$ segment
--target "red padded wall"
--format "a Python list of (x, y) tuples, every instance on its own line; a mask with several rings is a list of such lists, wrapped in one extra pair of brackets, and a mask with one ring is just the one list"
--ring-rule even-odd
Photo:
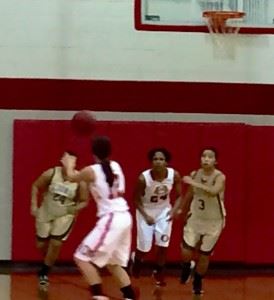
[[(192, 170), (199, 167), (199, 157), (201, 148), (205, 146), (216, 146), (219, 150), (219, 166), (227, 176), (226, 205), (228, 214), (226, 227), (216, 249), (213, 260), (218, 261), (244, 262), (248, 263), (274, 262), (274, 253), (269, 245), (273, 235), (270, 224), (272, 217), (274, 190), (270, 175), (274, 166), (274, 127), (255, 127), (242, 124), (216, 123), (136, 122), (101, 122), (97, 123), (97, 134), (105, 134), (110, 136), (113, 142), (113, 158), (120, 162), (126, 175), (127, 187), (126, 195), (133, 213), (132, 196), (134, 185), (140, 172), (150, 166), (146, 158), (147, 152), (153, 146), (165, 146), (170, 150), (173, 156), (171, 163), (182, 175), (186, 175)], [(73, 143), (80, 156), (79, 167), (92, 162), (92, 158), (89, 152), (89, 141), (84, 138), (80, 139), (72, 136), (69, 127), (69, 121), (42, 121), (18, 120), (14, 122), (13, 201), (13, 233), (12, 260), (17, 261), (32, 261), (40, 259), (39, 254), (35, 247), (34, 221), (30, 214), (30, 191), (32, 181), (44, 170), (57, 164), (63, 151)], [(74, 249), (95, 222), (95, 205), (91, 202), (88, 208), (81, 212), (73, 232), (62, 250), (61, 260), (71, 260)], [(181, 221), (177, 219), (174, 223), (171, 245), (168, 255), (169, 261), (178, 261), (180, 257), (180, 246), (182, 227)]]
[(273, 248), (274, 232), (273, 228), (274, 212), (274, 183), (273, 179), (274, 161), (274, 127), (270, 126), (254, 127), (250, 126), (247, 131), (248, 146), (246, 150), (246, 179), (247, 183), (246, 198), (242, 200), (244, 209), (243, 212), (247, 220), (246, 225), (246, 233), (244, 237), (246, 250), (246, 260), (255, 263), (273, 263), (274, 259)]

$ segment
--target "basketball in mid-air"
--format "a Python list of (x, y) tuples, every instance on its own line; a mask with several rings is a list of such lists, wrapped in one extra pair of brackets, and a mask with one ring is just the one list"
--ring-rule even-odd
[(92, 112), (88, 110), (84, 110), (76, 112), (72, 118), (71, 122), (71, 126), (73, 130), (77, 135), (81, 135), (88, 136), (92, 134), (95, 130), (96, 119)]

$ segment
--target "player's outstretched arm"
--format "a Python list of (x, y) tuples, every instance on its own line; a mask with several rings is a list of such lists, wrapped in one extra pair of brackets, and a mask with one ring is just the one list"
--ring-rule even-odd
[(95, 178), (94, 177), (94, 173), (92, 169), (88, 166), (83, 168), (80, 172), (75, 169), (76, 165), (76, 160), (78, 159), (74, 156), (67, 153), (65, 153), (62, 158), (61, 161), (66, 171), (67, 176), (70, 181), (75, 182), (79, 182), (84, 181), (87, 183), (93, 182)]
[(170, 220), (177, 216), (181, 213), (182, 201), (182, 186), (180, 173), (177, 171), (175, 171), (174, 178), (174, 187), (176, 195), (176, 199), (174, 204), (169, 214), (169, 220)]
[(208, 193), (212, 196), (215, 196), (224, 190), (225, 184), (225, 176), (222, 174), (220, 174), (216, 179), (214, 185), (210, 186), (197, 182), (189, 176), (184, 176), (183, 178), (183, 182), (192, 186), (203, 190)]
[(86, 182), (82, 181), (79, 184), (75, 200), (76, 204), (72, 206), (68, 206), (67, 209), (68, 214), (77, 214), (80, 210), (84, 208), (88, 205), (89, 195), (88, 187)]
[(181, 209), (182, 219), (186, 222), (188, 216), (189, 210), (190, 212), (190, 207), (193, 197), (193, 190), (192, 186), (189, 186), (184, 196), (183, 196)]

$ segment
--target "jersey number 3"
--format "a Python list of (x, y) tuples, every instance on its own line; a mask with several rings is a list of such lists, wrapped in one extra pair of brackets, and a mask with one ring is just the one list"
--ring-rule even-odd
[(205, 201), (202, 199), (197, 200), (199, 201), (199, 207), (197, 207), (201, 210), (204, 210), (205, 208)]

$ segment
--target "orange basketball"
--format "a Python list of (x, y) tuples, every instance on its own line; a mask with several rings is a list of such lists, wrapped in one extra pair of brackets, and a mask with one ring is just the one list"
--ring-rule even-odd
[(74, 115), (71, 121), (71, 126), (75, 133), (79, 135), (90, 135), (94, 132), (95, 128), (96, 119), (92, 112), (87, 110), (83, 110), (74, 114)]

